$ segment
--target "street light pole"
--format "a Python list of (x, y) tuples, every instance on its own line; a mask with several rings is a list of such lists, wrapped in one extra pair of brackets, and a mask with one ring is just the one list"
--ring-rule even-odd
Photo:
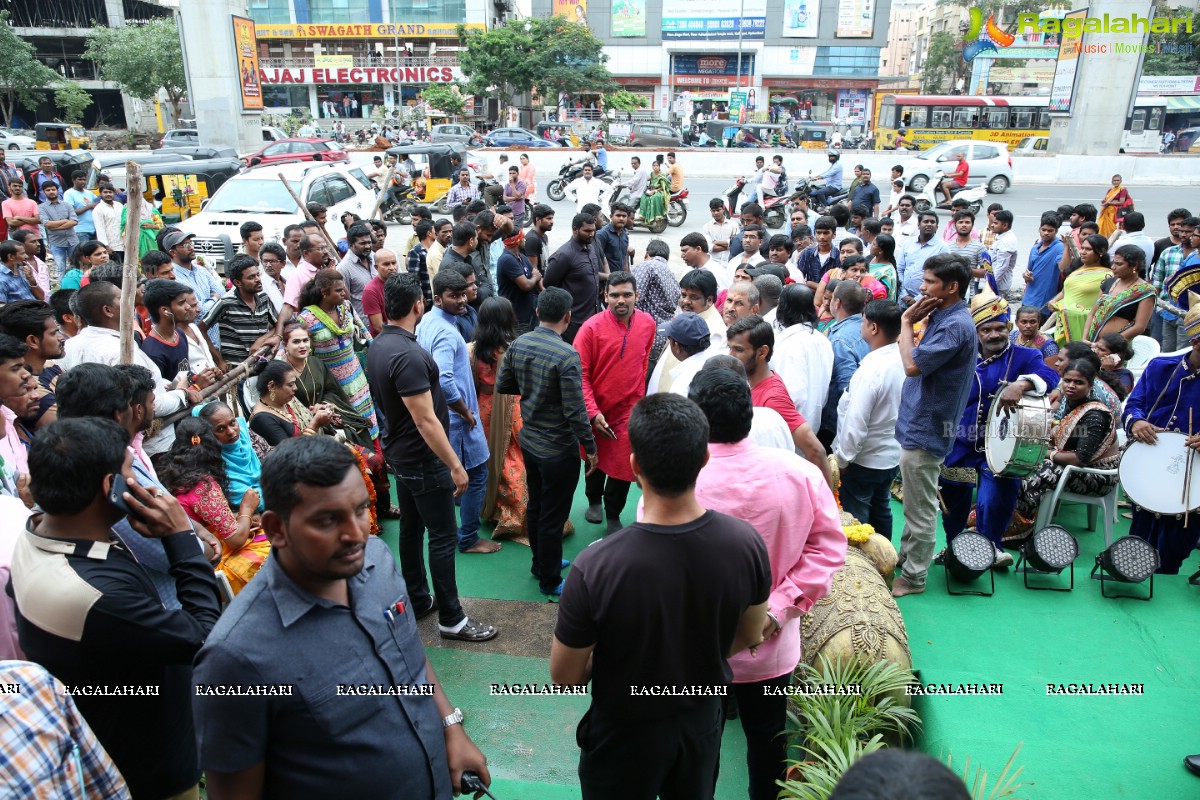
[(742, 66), (742, 43), (744, 16), (745, 0), (741, 0), (738, 21), (737, 25), (738, 29), (738, 40), (736, 85), (740, 92), (742, 77), (741, 79)]

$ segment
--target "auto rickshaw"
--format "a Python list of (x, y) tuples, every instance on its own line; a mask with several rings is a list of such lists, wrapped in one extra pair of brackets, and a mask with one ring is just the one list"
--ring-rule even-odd
[(76, 170), (88, 171), (92, 161), (92, 154), (87, 151), (48, 151), (40, 153), (36, 156), (24, 156), (25, 150), (8, 160), (9, 164), (18, 168), (25, 178), (27, 192), (30, 197), (37, 198), (37, 189), (34, 176), (40, 169), (38, 161), (42, 158), (50, 158), (54, 170), (62, 177), (64, 186), (68, 188), (71, 186), (71, 176)]
[[(159, 208), (164, 223), (171, 224), (184, 220), (199, 212), (203, 203), (229, 179), (244, 169), (244, 164), (236, 157), (192, 160), (158, 161), (142, 165), (142, 173), (145, 184), (143, 196)], [(107, 172), (115, 189), (125, 191), (126, 175), (124, 169)], [(88, 190), (98, 191), (96, 180), (100, 172), (94, 168), (89, 177)]]
[(402, 161), (405, 156), (425, 156), (428, 165), (421, 175), (411, 176), (416, 198), (421, 204), (429, 205), (437, 203), (447, 196), (450, 189), (457, 179), (456, 174), (459, 170), (468, 166), (468, 153), (461, 143), (434, 143), (426, 144), (394, 147), (387, 149), (386, 154)]
[(37, 123), (35, 127), (36, 140), (35, 149), (40, 150), (71, 150), (80, 149), (89, 150), (91, 146), (87, 131), (81, 125), (61, 123)]

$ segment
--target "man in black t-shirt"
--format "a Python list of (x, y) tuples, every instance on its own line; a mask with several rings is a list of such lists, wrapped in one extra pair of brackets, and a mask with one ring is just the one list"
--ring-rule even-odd
[[(496, 628), (467, 618), (459, 603), (455, 567), (458, 527), (453, 500), (467, 489), (468, 475), (449, 440), (449, 409), (439, 383), (439, 369), (432, 356), (417, 343), (415, 329), (424, 311), (422, 289), (417, 275), (405, 272), (392, 275), (384, 286), (386, 323), (368, 351), (367, 369), (372, 397), (378, 402), (389, 425), (382, 441), (384, 454), (397, 479), (397, 498), (401, 513), (399, 551), (401, 568), (418, 619), (438, 609), (441, 638), (478, 642), (496, 637)], [(429, 570), (437, 598), (430, 592), (424, 557), (424, 530), (429, 529)]]
[(550, 660), (551, 678), (557, 685), (584, 685), (591, 679), (593, 703), (576, 731), (581, 753), (579, 772), (584, 798), (595, 800), (658, 796), (699, 800), (713, 797), (723, 722), (722, 700), (732, 676), (727, 658), (762, 642), (772, 575), (763, 539), (750, 524), (704, 508), (695, 500), (695, 480), (707, 460), (709, 424), (697, 405), (675, 394), (655, 394), (635, 405), (629, 424), (633, 471), (644, 493), (644, 519), (586, 548), (577, 558), (563, 590)]
[(533, 226), (526, 235), (524, 243), (524, 253), (530, 260), (533, 267), (544, 273), (546, 259), (549, 254), (548, 232), (553, 228), (555, 211), (550, 207), (543, 204), (537, 204), (533, 209)]

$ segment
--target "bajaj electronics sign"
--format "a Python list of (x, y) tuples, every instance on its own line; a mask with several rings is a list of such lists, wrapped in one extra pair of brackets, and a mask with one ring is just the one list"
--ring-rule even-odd
[(447, 83), (464, 78), (459, 67), (438, 66), (434, 67), (419, 67), (389, 68), (385, 67), (343, 68), (264, 68), (260, 70), (263, 84), (318, 84), (341, 85), (413, 84)]

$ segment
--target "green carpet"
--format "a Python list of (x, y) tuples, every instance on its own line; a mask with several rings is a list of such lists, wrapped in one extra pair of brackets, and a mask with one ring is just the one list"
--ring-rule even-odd
[[(1099, 583), (1087, 577), (1095, 556), (1103, 547), (1103, 532), (1087, 532), (1084, 508), (1067, 505), (1057, 521), (1080, 537), (1082, 552), (1076, 563), (1075, 590), (1069, 593), (1028, 591), (1014, 569), (997, 572), (995, 597), (947, 596), (941, 567), (931, 568), (927, 593), (900, 599), (915, 665), (924, 684), (1004, 684), (1003, 696), (927, 696), (914, 701), (926, 725), (919, 747), (939, 759), (951, 755), (959, 772), (965, 759), (986, 769), (994, 780), (1018, 744), (1024, 744), (1017, 762), (1029, 784), (1018, 796), (1043, 800), (1196, 797), (1200, 782), (1181, 767), (1183, 755), (1200, 751), (1200, 727), (1195, 722), (1195, 665), (1200, 663), (1200, 620), (1194, 612), (1200, 589), (1188, 585), (1185, 576), (1159, 576), (1152, 602), (1102, 599)], [(494, 697), (490, 692), (491, 683), (547, 683), (552, 614), (534, 605), (546, 602), (529, 573), (530, 551), (508, 541), (498, 554), (457, 556), (458, 581), (465, 609), (486, 609), (501, 634), (492, 644), (444, 646), (431, 627), (422, 624), (424, 642), (449, 696), (467, 714), (467, 730), (489, 758), (499, 800), (554, 800), (578, 797), (574, 728), (590, 701), (580, 697)], [(745, 798), (744, 740), (736, 720), (726, 727), (717, 800)], [(1144, 684), (1144, 696), (1046, 696), (1046, 683)], [(572, 514), (578, 532), (564, 541), (564, 556), (570, 559), (601, 534), (603, 527), (582, 521), (586, 502), (580, 485)], [(893, 541), (899, 543), (902, 524), (900, 503), (895, 503)], [(395, 549), (398, 523), (387, 523), (384, 538)], [(1120, 520), (1113, 536), (1127, 533), (1128, 520)], [(625, 519), (630, 520), (638, 492), (634, 489)]]

